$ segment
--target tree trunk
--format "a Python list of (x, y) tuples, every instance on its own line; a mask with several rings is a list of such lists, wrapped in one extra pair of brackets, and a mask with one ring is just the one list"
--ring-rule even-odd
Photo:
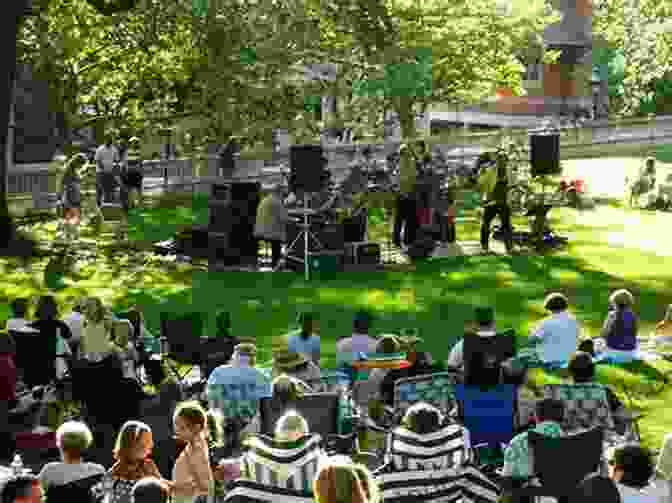
[(0, 22), (0, 30), (2, 34), (2, 66), (3, 70), (0, 74), (0, 188), (0, 246), (5, 248), (15, 234), (15, 228), (9, 211), (7, 195), (7, 150), (8, 127), (10, 115), (10, 108), (13, 100), (14, 82), (16, 71), (17, 43), (19, 26), (26, 9), (26, 0), (18, 0), (6, 3)]

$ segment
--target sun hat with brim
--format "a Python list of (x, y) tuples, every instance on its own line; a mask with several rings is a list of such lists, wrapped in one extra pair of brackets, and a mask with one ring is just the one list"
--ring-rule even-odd
[(562, 307), (564, 309), (569, 303), (567, 298), (564, 294), (555, 292), (557, 293), (552, 293), (547, 296), (544, 301), (544, 308), (547, 310), (551, 310)]
[(241, 343), (235, 346), (235, 351), (240, 354), (244, 354), (253, 356), (256, 355), (256, 346), (253, 344), (245, 342), (246, 343)]
[[(399, 338), (396, 334), (383, 334), (379, 336), (377, 344), (377, 351), (378, 353), (399, 353), (402, 346), (402, 344)], [(381, 347), (388, 349), (390, 351), (378, 351)]]
[(276, 368), (284, 370), (290, 370), (304, 364), (309, 360), (301, 353), (288, 351), (288, 350), (275, 351), (273, 357), (273, 364)]
[(401, 331), (401, 335), (398, 338), (402, 345), (402, 346), (407, 348), (416, 346), (418, 343), (422, 343), (425, 341), (421, 336), (420, 338), (418, 329), (414, 328), (406, 328)]

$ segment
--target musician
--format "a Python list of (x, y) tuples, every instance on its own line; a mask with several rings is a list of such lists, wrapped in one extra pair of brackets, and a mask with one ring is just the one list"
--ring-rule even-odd
[(485, 253), (489, 252), (490, 225), (495, 216), (498, 216), (505, 231), (505, 244), (507, 252), (511, 253), (513, 249), (512, 236), (511, 212), (508, 200), (508, 191), (513, 182), (507, 157), (501, 153), (496, 156), (495, 162), (484, 166), (479, 177), (478, 185), (481, 192), (484, 209), (482, 217), (481, 234), (481, 245)]
[(286, 242), (287, 238), (287, 225), (290, 220), (287, 210), (283, 201), (284, 190), (281, 184), (276, 184), (271, 191), (261, 202), (258, 207), (255, 225), (254, 234), (256, 239), (266, 241), (270, 243), (272, 248), (272, 266), (275, 267), (281, 258), (282, 244)]

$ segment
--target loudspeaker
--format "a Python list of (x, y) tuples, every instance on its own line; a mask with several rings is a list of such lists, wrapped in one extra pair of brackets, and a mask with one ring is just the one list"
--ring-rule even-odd
[(560, 134), (532, 134), (530, 137), (531, 163), (531, 172), (532, 176), (557, 175), (562, 173), (560, 162)]
[(210, 214), (208, 230), (212, 238), (212, 233), (223, 235), (220, 239), (211, 239), (209, 245), (212, 260), (222, 260), (230, 264), (256, 261), (257, 251), (257, 242), (253, 235), (257, 209), (260, 201), (261, 184), (257, 182), (241, 182), (236, 183), (213, 186), (211, 199), (209, 205)]
[(312, 193), (320, 192), (324, 186), (325, 180), (324, 174), (326, 161), (323, 156), (323, 148), (319, 145), (295, 145), (290, 147), (290, 166), (292, 174), (292, 185), (291, 189), (294, 193), (298, 189), (305, 192)]

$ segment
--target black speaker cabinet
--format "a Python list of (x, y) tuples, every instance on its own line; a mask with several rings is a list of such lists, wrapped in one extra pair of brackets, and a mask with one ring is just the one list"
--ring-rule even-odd
[(560, 134), (532, 134), (530, 137), (531, 163), (531, 176), (558, 175), (562, 173), (560, 162)]
[(232, 264), (236, 264), (256, 260), (257, 250), (257, 244), (253, 235), (261, 188), (259, 183), (243, 182), (213, 186), (209, 205), (210, 216), (208, 230), (211, 234), (215, 233), (226, 236), (216, 240), (210, 239), (211, 256), (213, 260), (223, 260)]
[(323, 156), (323, 148), (319, 145), (295, 145), (290, 147), (290, 166), (292, 173), (292, 191), (298, 190), (311, 193), (321, 192), (325, 182), (324, 176), (325, 164)]

